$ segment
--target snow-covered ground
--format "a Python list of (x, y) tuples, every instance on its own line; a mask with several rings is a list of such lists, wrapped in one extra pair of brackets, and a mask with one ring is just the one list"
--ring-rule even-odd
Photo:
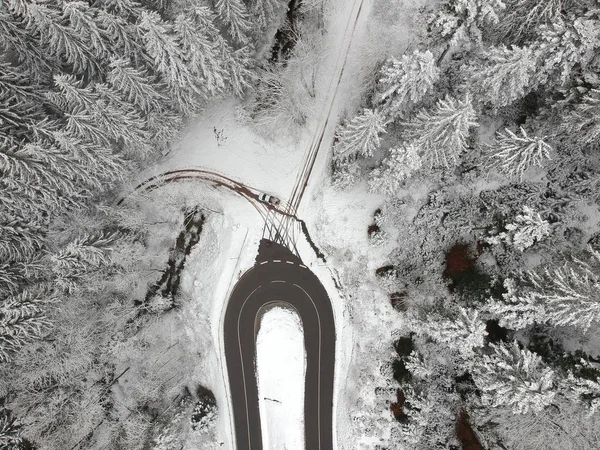
[(304, 450), (304, 383), (306, 368), (306, 358), (301, 320), (295, 311), (282, 307), (275, 307), (265, 312), (261, 320), (257, 340), (256, 370), (258, 380), (261, 427), (264, 449)]

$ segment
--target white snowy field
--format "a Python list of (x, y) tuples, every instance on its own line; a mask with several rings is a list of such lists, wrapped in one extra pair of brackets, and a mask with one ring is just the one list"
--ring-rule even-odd
[(306, 366), (306, 355), (304, 345), (304, 336), (301, 321), (297, 313), (293, 310), (281, 307), (275, 307), (265, 312), (261, 320), (257, 340), (256, 368), (259, 393), (259, 404), (263, 445), (264, 450), (287, 449), (285, 450), (304, 450), (304, 389)]

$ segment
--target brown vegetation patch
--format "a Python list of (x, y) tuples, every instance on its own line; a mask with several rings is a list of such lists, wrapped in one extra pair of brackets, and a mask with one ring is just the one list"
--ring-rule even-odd
[(456, 427), (455, 431), (458, 439), (461, 445), (462, 450), (485, 450), (473, 429), (470, 423), (469, 416), (466, 409), (462, 408), (457, 418)]

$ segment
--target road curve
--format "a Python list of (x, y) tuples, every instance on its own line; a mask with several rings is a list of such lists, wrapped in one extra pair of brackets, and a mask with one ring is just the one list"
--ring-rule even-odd
[(333, 311), (326, 291), (316, 276), (295, 256), (284, 246), (262, 239), (256, 264), (243, 275), (232, 291), (224, 318), (224, 345), (233, 409), (236, 446), (237, 450), (263, 450), (255, 371), (256, 337), (258, 332), (261, 312), (270, 304), (285, 302), (298, 312), (304, 328), (304, 339), (307, 361), (306, 370), (304, 408), (305, 434), (305, 448), (312, 450), (333, 450), (332, 415), (335, 351), (335, 331)]

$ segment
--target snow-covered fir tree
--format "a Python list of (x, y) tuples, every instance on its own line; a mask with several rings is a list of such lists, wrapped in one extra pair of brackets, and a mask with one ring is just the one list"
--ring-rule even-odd
[(450, 0), (443, 3), (439, 11), (429, 17), (429, 26), (434, 35), (437, 35), (438, 40), (442, 41), (450, 46), (458, 46), (463, 44), (479, 46), (482, 41), (482, 35), (485, 29), (492, 27), (498, 23), (505, 7), (503, 0)]
[(551, 159), (552, 147), (546, 142), (545, 137), (529, 136), (521, 126), (519, 135), (508, 129), (503, 133), (499, 131), (496, 135), (495, 141), (492, 145), (487, 147), (485, 166), (492, 168), (496, 168), (509, 176), (522, 180), (526, 171), (532, 167), (542, 167), (547, 160)]
[(113, 59), (110, 64), (110, 70), (107, 74), (107, 80), (111, 87), (121, 94), (127, 101), (137, 106), (145, 113), (152, 111), (160, 111), (162, 108), (161, 104), (165, 97), (160, 91), (156, 89), (155, 83), (146, 71), (133, 67), (128, 60), (122, 58), (118, 59)]
[(412, 121), (405, 123), (405, 137), (421, 150), (424, 164), (433, 167), (444, 167), (448, 168), (458, 165), (461, 154), (466, 150), (470, 128), (477, 126), (477, 117), (468, 95), (462, 101), (446, 95), (445, 99), (440, 99), (431, 111), (421, 110)]
[(215, 8), (218, 16), (221, 21), (228, 26), (228, 30), (232, 38), (238, 43), (244, 45), (248, 43), (248, 34), (252, 27), (245, 4), (240, 0), (216, 0), (215, 4)]
[(532, 50), (527, 47), (515, 47), (508, 49), (504, 46), (488, 48), (484, 53), (481, 62), (475, 64), (469, 69), (470, 87), (472, 94), (479, 100), (496, 108), (508, 105), (521, 98), (535, 87), (534, 76), (536, 69), (536, 62)]
[(543, 240), (551, 234), (552, 230), (550, 223), (546, 220), (542, 218), (540, 214), (527, 206), (523, 206), (523, 213), (517, 215), (512, 223), (505, 225), (506, 231), (494, 236), (487, 237), (486, 242), (493, 244), (497, 244), (504, 242), (514, 247), (520, 251), (524, 251), (534, 245), (534, 244)]
[(477, 310), (471, 309), (467, 309), (460, 307), (457, 312), (453, 317), (442, 317), (432, 314), (428, 314), (426, 319), (420, 319), (411, 323), (411, 329), (415, 332), (417, 336), (426, 336), (436, 342), (452, 349), (456, 349), (465, 360), (470, 360), (474, 355), (475, 348), (483, 347), (485, 338), (487, 334), (484, 323), (481, 319)]
[(374, 192), (384, 193), (388, 195), (393, 195), (397, 193), (403, 182), (421, 168), (422, 164), (421, 158), (418, 153), (418, 149), (414, 145), (410, 144), (405, 146), (391, 148), (382, 162), (381, 166), (373, 170), (368, 181), (370, 190)]
[(515, 340), (512, 344), (491, 344), (492, 354), (483, 354), (483, 358), (475, 358), (471, 371), (475, 383), (481, 394), (477, 401), (485, 406), (495, 408), (503, 407), (510, 408), (516, 414), (524, 414), (530, 411), (539, 412), (551, 403), (556, 395), (554, 371), (544, 364), (540, 356), (525, 349), (520, 349), (518, 344)]
[(335, 160), (342, 160), (352, 159), (358, 156), (366, 158), (372, 156), (375, 150), (379, 147), (381, 139), (380, 135), (385, 133), (386, 122), (383, 114), (379, 111), (365, 108), (362, 113), (358, 115), (343, 125), (339, 125), (336, 131), (336, 142), (333, 149)]
[(563, 121), (562, 126), (563, 130), (579, 142), (594, 148), (600, 147), (600, 89), (592, 89), (585, 94), (580, 103), (576, 104), (571, 112), (563, 117)]
[(545, 313), (544, 305), (539, 302), (535, 294), (528, 292), (522, 292), (517, 287), (517, 280), (508, 278), (503, 281), (503, 286), (506, 291), (502, 296), (502, 300), (490, 298), (486, 309), (492, 316), (497, 318), (501, 326), (515, 330), (519, 330), (527, 327), (537, 322), (539, 323), (544, 321)]
[(430, 51), (421, 52), (416, 50), (411, 54), (402, 56), (400, 60), (393, 57), (389, 59), (381, 70), (378, 86), (379, 93), (377, 99), (381, 106), (382, 111), (392, 119), (402, 117), (414, 107), (430, 90), (439, 77), (439, 70), (436, 66), (433, 55)]
[(43, 330), (49, 327), (51, 323), (44, 313), (47, 304), (51, 302), (51, 298), (45, 298), (41, 295), (35, 295), (27, 291), (25, 291), (15, 296), (7, 297), (0, 301), (0, 362), (4, 362), (9, 360), (12, 353), (16, 352), (21, 347), (32, 340), (38, 338)]
[(536, 81), (540, 84), (555, 83), (559, 86), (567, 84), (575, 70), (594, 71), (595, 58), (600, 44), (600, 37), (597, 32), (600, 25), (600, 20), (594, 18), (592, 13), (581, 17), (574, 16), (558, 19), (549, 24), (540, 27), (540, 37), (532, 47), (539, 65), (536, 75)]

